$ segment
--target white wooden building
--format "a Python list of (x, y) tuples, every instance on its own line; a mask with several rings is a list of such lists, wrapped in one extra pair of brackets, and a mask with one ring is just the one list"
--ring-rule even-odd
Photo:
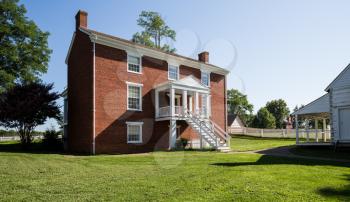
[[(323, 143), (327, 143), (331, 144), (338, 143), (350, 143), (350, 65), (348, 65), (327, 87), (325, 90), (328, 93), (304, 107), (293, 113), (297, 119), (302, 117), (308, 120), (311, 119), (323, 119), (323, 128), (322, 132), (323, 138)], [(326, 120), (329, 119), (330, 127), (331, 131), (329, 135), (326, 132)], [(297, 144), (301, 144), (299, 140), (298, 127), (296, 127), (297, 131)], [(309, 141), (305, 144), (314, 144), (319, 143), (315, 141), (311, 142)]]
[(230, 114), (229, 114), (227, 118), (228, 130), (229, 133), (234, 134), (243, 134), (245, 130), (245, 126), (243, 122), (239, 117), (238, 115)]

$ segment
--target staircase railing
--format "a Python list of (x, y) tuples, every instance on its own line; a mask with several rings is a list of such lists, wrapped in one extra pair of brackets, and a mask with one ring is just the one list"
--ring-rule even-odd
[(215, 134), (217, 134), (220, 138), (220, 139), (224, 140), (228, 147), (229, 145), (230, 147), (230, 138), (231, 138), (229, 134), (225, 131), (217, 124), (212, 120), (210, 118), (209, 122), (210, 121), (212, 128)]
[[(211, 130), (207, 125), (205, 122), (205, 121), (202, 120), (192, 113), (193, 112), (188, 111), (187, 113), (183, 113), (185, 117), (191, 119), (191, 121), (197, 124), (200, 128), (200, 130), (204, 130), (211, 131)], [(214, 140), (216, 140), (216, 137), (214, 137), (209, 133), (206, 134), (209, 136)]]
[[(227, 146), (230, 146), (230, 137), (227, 132), (226, 132), (218, 125), (212, 120), (211, 121), (210, 119), (208, 124), (206, 121), (201, 120), (200, 116), (197, 115), (192, 113), (191, 111), (186, 112), (188, 113), (183, 113), (194, 122), (197, 123), (202, 129), (202, 126), (207, 130), (211, 132), (216, 136), (214, 137), (212, 137), (213, 136), (209, 134), (209, 136), (211, 136), (216, 142), (216, 146), (220, 145), (219, 144), (218, 139), (225, 142)], [(210, 124), (209, 126), (207, 125)]]

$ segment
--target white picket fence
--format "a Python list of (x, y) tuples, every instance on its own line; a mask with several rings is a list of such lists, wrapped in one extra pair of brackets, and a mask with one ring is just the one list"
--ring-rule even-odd
[[(18, 136), (1, 136), (0, 134), (0, 142), (9, 141), (19, 141), (20, 139), (20, 137)], [(32, 137), (35, 139), (43, 139), (43, 135), (36, 135)]]
[[(231, 134), (247, 135), (248, 136), (260, 137), (279, 138), (296, 138), (296, 130), (294, 129), (269, 129), (249, 128), (228, 128), (228, 132)], [(299, 129), (299, 138), (303, 139), (307, 138), (307, 130), (305, 129)], [(316, 139), (316, 130), (314, 129), (310, 129), (309, 132), (309, 139)], [(320, 138), (321, 137), (323, 132), (322, 129), (318, 129), (318, 138)], [(330, 134), (330, 130), (326, 130), (326, 135)]]

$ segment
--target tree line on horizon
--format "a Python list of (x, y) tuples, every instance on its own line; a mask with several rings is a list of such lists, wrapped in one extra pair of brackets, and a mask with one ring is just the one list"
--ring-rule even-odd
[(228, 98), (227, 99), (228, 109), (228, 113), (231, 114), (238, 115), (245, 125), (249, 127), (258, 128), (263, 128), (274, 129), (276, 128), (280, 129), (286, 127), (287, 119), (290, 115), (290, 112), (287, 106), (287, 102), (282, 99), (278, 99), (267, 102), (265, 106), (259, 109), (256, 114), (253, 114), (254, 107), (253, 104), (249, 103), (247, 96), (236, 89), (231, 89), (227, 91)]

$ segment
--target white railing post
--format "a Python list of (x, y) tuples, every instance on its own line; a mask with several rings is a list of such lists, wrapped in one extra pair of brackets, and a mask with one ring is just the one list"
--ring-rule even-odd
[(264, 134), (264, 130), (262, 128), (260, 132), (261, 137), (263, 137)]

